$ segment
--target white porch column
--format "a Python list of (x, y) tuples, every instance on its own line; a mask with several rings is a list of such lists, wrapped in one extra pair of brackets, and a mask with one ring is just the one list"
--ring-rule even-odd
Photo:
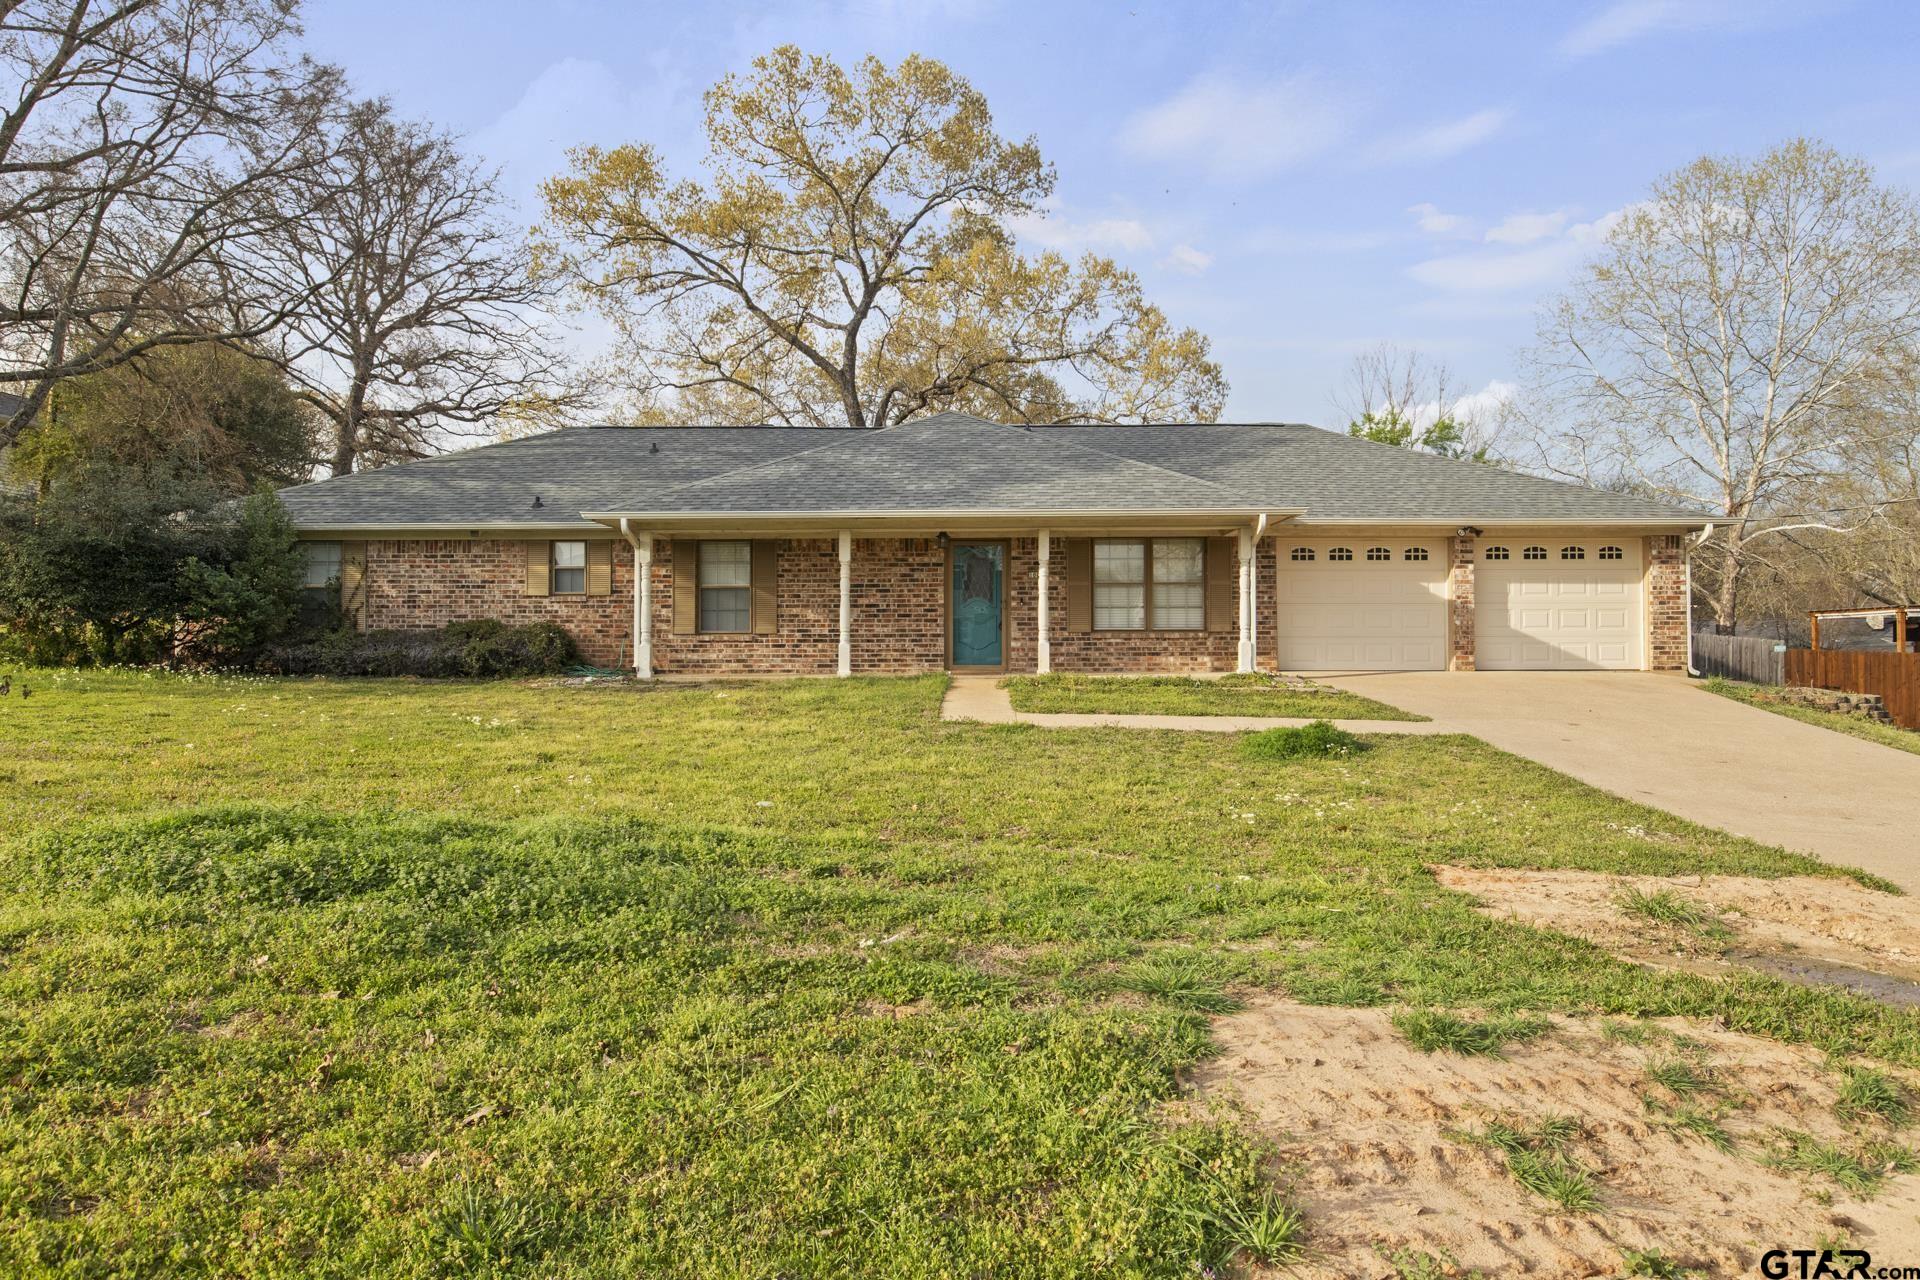
[(1049, 630), (1050, 530), (1042, 529), (1037, 534), (1037, 626), (1036, 673), (1045, 675), (1051, 672), (1051, 661)]
[(851, 675), (851, 657), (850, 634), (852, 539), (851, 530), (841, 530), (838, 536), (839, 590), (839, 618), (837, 674), (843, 678)]
[(1253, 594), (1256, 578), (1254, 564), (1255, 539), (1251, 529), (1240, 530), (1238, 545), (1239, 591), (1239, 638), (1237, 671), (1249, 674), (1255, 670), (1254, 614)]
[(653, 675), (652, 652), (652, 594), (651, 577), (654, 543), (650, 532), (631, 536), (635, 555), (634, 621), (634, 672), (639, 679), (651, 679)]

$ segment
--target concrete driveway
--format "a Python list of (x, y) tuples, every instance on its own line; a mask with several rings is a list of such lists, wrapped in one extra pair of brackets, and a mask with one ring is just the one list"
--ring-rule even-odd
[(1315, 677), (1417, 713), (1624, 797), (1721, 829), (1873, 872), (1920, 894), (1920, 757), (1717, 697), (1678, 676), (1595, 672), (1448, 673), (1422, 672)]

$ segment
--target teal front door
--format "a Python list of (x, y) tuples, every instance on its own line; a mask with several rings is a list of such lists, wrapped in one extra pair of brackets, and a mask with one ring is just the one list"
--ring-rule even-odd
[(957, 667), (999, 667), (1003, 665), (1003, 593), (1006, 547), (999, 543), (954, 543), (952, 554), (950, 603), (952, 664)]

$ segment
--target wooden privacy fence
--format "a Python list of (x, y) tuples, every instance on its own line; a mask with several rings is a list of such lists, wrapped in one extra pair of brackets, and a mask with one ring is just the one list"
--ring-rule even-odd
[(1785, 684), (1880, 695), (1893, 722), (1908, 729), (1920, 729), (1920, 654), (1881, 652), (1793, 649), (1785, 653)]
[(1696, 632), (1693, 637), (1695, 667), (1701, 674), (1774, 685), (1784, 684), (1784, 652), (1778, 651), (1779, 642), (1765, 637), (1735, 636)]

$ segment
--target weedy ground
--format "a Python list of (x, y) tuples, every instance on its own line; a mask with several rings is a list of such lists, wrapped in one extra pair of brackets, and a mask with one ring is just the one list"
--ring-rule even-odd
[(1317, 1003), (1463, 1009), (1494, 1020), (1540, 1011), (1712, 1015), (1728, 1026), (1909, 1065), (1920, 1063), (1920, 1017), (1828, 990), (1644, 970), (1571, 938), (1477, 915), (1469, 898), (1438, 888), (1426, 865), (1553, 866), (1640, 873), (1832, 874), (1821, 865), (1624, 802), (1464, 737), (1378, 737), (1349, 757), (1250, 762), (1231, 736), (942, 723), (943, 678), (602, 687), (32, 673), (33, 699), (0, 705), (0, 1274), (167, 1275), (1181, 1275), (1294, 1251), (1304, 1228), (1262, 1173), (1262, 1147), (1230, 1118), (1170, 1120), (1182, 1070), (1211, 1053), (1209, 1018), (1257, 990)]
[(1721, 677), (1710, 677), (1701, 684), (1709, 691), (1793, 719), (1912, 753), (1920, 753), (1920, 732), (1851, 715), (1801, 706), (1782, 700), (1779, 687), (1732, 680)]

